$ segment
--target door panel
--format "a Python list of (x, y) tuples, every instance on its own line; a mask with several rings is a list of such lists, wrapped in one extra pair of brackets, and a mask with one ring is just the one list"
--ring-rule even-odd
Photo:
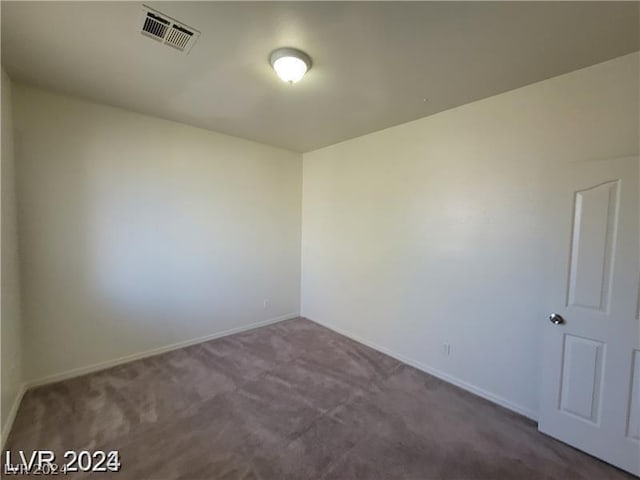
[(618, 181), (607, 183), (576, 193), (572, 253), (568, 301), (568, 305), (607, 311), (609, 296), (608, 296), (612, 262), (612, 245), (615, 237), (617, 223)]
[(547, 200), (549, 273), (547, 289), (548, 297), (548, 313), (555, 312), (564, 318), (564, 323), (554, 324), (543, 318), (542, 372), (541, 376), (539, 430), (637, 475), (640, 475), (640, 328), (638, 317), (638, 297), (640, 273), (640, 238), (638, 185), (640, 176), (638, 156), (615, 159), (573, 163), (556, 169), (548, 179), (549, 187)]
[(562, 411), (575, 415), (593, 423), (597, 423), (599, 415), (599, 406), (601, 394), (600, 390), (604, 349), (604, 343), (571, 335), (565, 335), (563, 371), (562, 372), (561, 403), (560, 407)]

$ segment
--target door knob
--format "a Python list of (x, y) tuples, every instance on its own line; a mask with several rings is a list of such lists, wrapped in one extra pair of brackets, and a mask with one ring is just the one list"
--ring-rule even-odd
[(554, 313), (552, 314), (551, 314), (549, 318), (550, 322), (554, 324), (555, 325), (559, 325), (565, 323), (565, 321), (563, 317), (560, 314)]

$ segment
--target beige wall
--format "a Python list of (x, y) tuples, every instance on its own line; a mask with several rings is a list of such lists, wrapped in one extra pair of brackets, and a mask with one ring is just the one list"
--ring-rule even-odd
[[(374, 345), (534, 418), (537, 412), (540, 329), (549, 313), (547, 282), (549, 269), (544, 247), (554, 233), (546, 228), (544, 206), (550, 178), (559, 163), (610, 158), (638, 154), (639, 104), (638, 54), (633, 54), (442, 113), (305, 154), (303, 182), (302, 314)], [(451, 344), (449, 357), (443, 354), (444, 343)]]
[(3, 70), (1, 85), (1, 222), (1, 279), (0, 296), (1, 306), (0, 329), (1, 344), (0, 349), (1, 377), (1, 413), (2, 445), (6, 437), (8, 422), (15, 411), (16, 405), (22, 386), (22, 359), (19, 272), (16, 220), (14, 157), (12, 123), (12, 82)]
[(295, 314), (299, 311), (301, 156), (291, 152), (183, 125), (47, 92), (17, 83), (14, 87), (14, 100), (22, 262), (26, 376), (29, 381), (56, 377), (67, 372), (157, 348)]

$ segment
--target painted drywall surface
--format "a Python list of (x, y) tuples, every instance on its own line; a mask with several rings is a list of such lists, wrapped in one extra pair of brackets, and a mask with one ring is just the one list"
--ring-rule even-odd
[(14, 104), (23, 286), (23, 313), (27, 343), (25, 365), (28, 381), (180, 342), (299, 312), (301, 156), (291, 152), (183, 125), (47, 92), (17, 83), (14, 87)]
[[(540, 330), (549, 315), (545, 279), (550, 269), (545, 254), (545, 243), (553, 240), (553, 232), (546, 230), (544, 200), (549, 178), (559, 163), (638, 154), (638, 54), (633, 54), (393, 128), (304, 154), (303, 181), (302, 315), (383, 347), (413, 362), (478, 388), (532, 417), (536, 417)], [(450, 355), (444, 354), (444, 343), (450, 344)]]
[(19, 274), (15, 188), (14, 152), (12, 128), (12, 85), (10, 79), (3, 70), (1, 81), (1, 211), (1, 286), (0, 290), (1, 312), (0, 322), (1, 404), (1, 418), (2, 438), (5, 438), (9, 421), (22, 387), (22, 357)]

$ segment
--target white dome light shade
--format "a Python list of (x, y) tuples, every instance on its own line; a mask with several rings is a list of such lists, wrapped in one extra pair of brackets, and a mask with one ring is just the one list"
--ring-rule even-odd
[(282, 57), (276, 60), (273, 64), (273, 68), (281, 79), (286, 82), (295, 83), (302, 79), (307, 70), (307, 65), (301, 60), (299, 58), (286, 56), (288, 57)]
[(303, 52), (289, 48), (283, 48), (277, 50), (272, 53), (270, 58), (271, 64), (277, 74), (282, 80), (291, 84), (299, 82), (311, 66), (310, 58)]

